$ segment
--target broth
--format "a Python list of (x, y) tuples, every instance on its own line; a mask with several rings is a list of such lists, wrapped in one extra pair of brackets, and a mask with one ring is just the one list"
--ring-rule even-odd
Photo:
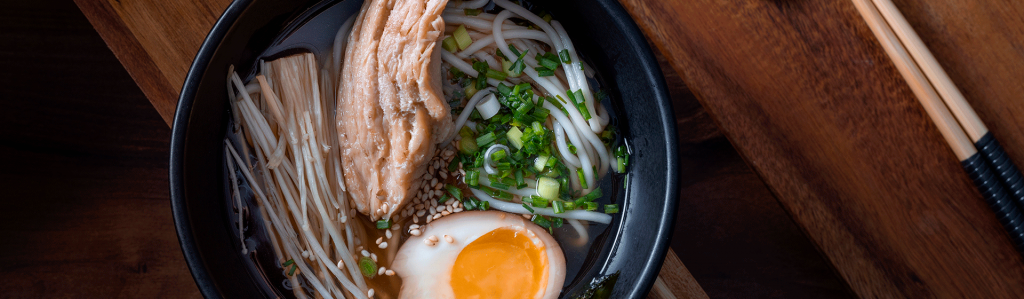
[[(342, 59), (331, 52), (338, 30), (346, 25), (345, 21), (357, 14), (362, 1), (344, 1), (326, 1), (315, 6), (290, 23), (281, 35), (277, 37), (272, 45), (258, 57), (262, 60), (269, 60), (299, 52), (311, 52), (316, 54), (320, 67), (328, 72), (327, 88), (334, 88), (339, 71), (331, 65)], [(264, 280), (276, 290), (279, 296), (293, 298), (292, 288), (301, 287), (311, 291), (311, 286), (303, 279), (298, 279), (300, 286), (294, 286), (288, 278), (289, 271), (270, 248), (271, 244), (264, 218), (249, 182), (239, 171), (235, 169), (242, 205), (237, 207), (230, 181), (229, 170), (225, 165), (225, 202), (233, 230), (238, 234), (240, 216), (243, 240), (238, 249), (246, 248), (246, 256), (252, 261), (251, 274)], [(576, 231), (568, 225), (553, 229), (553, 235), (564, 253), (566, 260), (566, 276), (562, 290), (569, 290), (575, 285), (588, 283), (581, 275), (594, 266), (609, 234), (615, 228), (609, 225), (583, 222), (590, 237), (579, 243)], [(598, 201), (603, 204), (613, 203), (612, 199), (620, 198), (623, 191), (623, 175), (610, 170), (599, 182), (600, 188), (606, 192)], [(367, 280), (367, 284), (376, 289), (378, 298), (396, 298), (402, 281), (398, 276), (379, 275)], [(375, 229), (374, 224), (368, 217), (361, 215), (348, 221), (358, 221), (364, 229), (363, 239), (357, 239), (356, 244), (368, 245), (384, 235), (384, 231)], [(409, 223), (397, 223), (392, 227), (399, 228), (391, 233), (397, 234), (398, 242), (384, 251), (387, 255), (377, 256), (383, 266), (410, 236), (407, 229)], [(245, 141), (232, 128), (233, 121), (229, 121), (226, 136), (239, 149)], [(248, 83), (260, 72), (260, 64), (258, 60), (250, 67), (244, 79)], [(618, 100), (610, 97), (603, 104), (609, 112), (610, 124), (617, 124), (618, 120), (609, 102)], [(595, 91), (601, 88), (603, 82), (600, 72), (587, 80)], [(447, 182), (459, 186), (469, 193), (461, 178), (453, 175), (448, 177)], [(495, 6), (493, 2), (484, 7), (486, 12), (495, 12)], [(256, 164), (256, 157), (250, 152), (243, 157)], [(335, 109), (327, 109), (329, 119), (334, 119)], [(522, 5), (532, 11), (537, 8), (527, 2)], [(250, 168), (259, 181), (259, 169)], [(584, 53), (580, 53), (582, 60), (587, 61)], [(626, 143), (618, 136), (621, 144)], [(328, 101), (335, 102), (333, 96)]]

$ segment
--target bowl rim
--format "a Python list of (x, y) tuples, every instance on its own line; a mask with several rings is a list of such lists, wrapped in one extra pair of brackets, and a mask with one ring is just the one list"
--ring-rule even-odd
[[(221, 42), (238, 19), (255, 0), (234, 0), (224, 11), (205, 38), (190, 67), (180, 93), (172, 125), (169, 161), (169, 183), (172, 212), (179, 243), (187, 265), (200, 291), (205, 298), (220, 298), (220, 294), (210, 274), (203, 265), (188, 216), (185, 199), (184, 180), (184, 149), (189, 120), (200, 82)], [(677, 147), (678, 139), (672, 104), (665, 79), (653, 51), (639, 27), (622, 5), (615, 0), (595, 0), (595, 4), (600, 6), (612, 16), (610, 21), (623, 30), (630, 46), (641, 50), (636, 54), (641, 56), (640, 72), (652, 79), (648, 84), (653, 87), (654, 101), (658, 108), (658, 117), (665, 135), (666, 162), (667, 166), (665, 196), (654, 242), (654, 249), (644, 262), (638, 282), (629, 293), (632, 298), (644, 297), (653, 286), (669, 249), (678, 204), (679, 160)]]

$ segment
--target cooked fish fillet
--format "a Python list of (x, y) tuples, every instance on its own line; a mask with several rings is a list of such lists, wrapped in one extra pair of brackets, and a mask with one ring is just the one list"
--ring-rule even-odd
[(350, 35), (345, 54), (338, 101), (337, 123), (345, 181), (351, 200), (358, 211), (375, 219), (391, 219), (420, 188), (421, 178), (438, 144), (451, 135), (454, 126), (448, 104), (444, 101), (441, 86), (441, 64), (440, 52), (434, 50), (444, 33), (444, 20), (440, 17), (448, 0), (371, 0), (365, 2)]

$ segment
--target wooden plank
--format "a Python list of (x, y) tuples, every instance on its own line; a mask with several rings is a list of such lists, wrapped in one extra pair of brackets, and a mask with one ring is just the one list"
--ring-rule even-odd
[(670, 250), (666, 257), (660, 273), (648, 297), (651, 299), (681, 299), (685, 298), (700, 299), (707, 299), (708, 295), (704, 291), (695, 281), (693, 277), (674, 252)]
[[(1024, 291), (1024, 264), (939, 135), (850, 2), (839, 0), (817, 1), (621, 1), (671, 62), (749, 164), (759, 173), (797, 223), (804, 229), (860, 297), (965, 297), (996, 298), (1016, 297)], [(1020, 114), (1024, 109), (1024, 102), (1018, 100), (1022, 86), (1012, 81), (1024, 76), (1022, 42), (1021, 26), (1024, 3), (949, 0), (941, 3), (898, 3), (994, 133), (1010, 149), (1014, 161), (1024, 161)]]
[(231, 0), (200, 1), (76, 0), (75, 2), (90, 21), (110, 48), (129, 72), (168, 125), (172, 122), (179, 92), (191, 63), (203, 40), (223, 11)]
[[(209, 2), (116, 0), (102, 1), (76, 0), (77, 4), (135, 80), (168, 125), (172, 120), (178, 94), (193, 58), (206, 35), (230, 0), (222, 0)], [(666, 259), (674, 264), (664, 268), (669, 272), (668, 287), (661, 290), (674, 292), (678, 298), (688, 298), (697, 291), (703, 293), (699, 286), (682, 264), (674, 252), (670, 251)]]

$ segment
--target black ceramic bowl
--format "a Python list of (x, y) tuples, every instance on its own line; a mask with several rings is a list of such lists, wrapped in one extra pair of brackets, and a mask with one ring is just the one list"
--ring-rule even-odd
[[(577, 47), (597, 70), (612, 98), (611, 107), (621, 132), (628, 142), (632, 153), (626, 186), (612, 195), (622, 210), (592, 248), (580, 273), (563, 291), (563, 297), (569, 297), (585, 289), (593, 278), (619, 273), (619, 278), (610, 298), (644, 298), (657, 277), (668, 246), (677, 203), (678, 161), (676, 150), (676, 135), (670, 100), (660, 69), (643, 35), (627, 13), (616, 0), (567, 0), (563, 1), (536, 1), (563, 23)], [(231, 4), (209, 34), (196, 57), (183, 86), (173, 125), (170, 161), (170, 191), (176, 228), (185, 258), (200, 290), (206, 298), (253, 298), (276, 297), (278, 293), (254, 267), (248, 256), (240, 254), (240, 243), (235, 234), (226, 197), (223, 144), (230, 115), (225, 90), (228, 65), (236, 65), (244, 74), (261, 53), (273, 44), (278, 37), (292, 29), (314, 10), (323, 9), (338, 1), (238, 0)]]

